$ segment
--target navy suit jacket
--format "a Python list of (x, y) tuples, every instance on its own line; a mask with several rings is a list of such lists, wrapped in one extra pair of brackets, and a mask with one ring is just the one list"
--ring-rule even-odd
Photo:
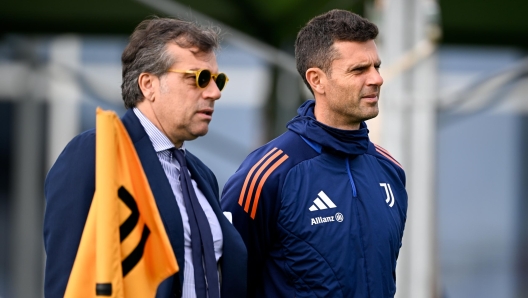
[[(45, 183), (46, 208), (44, 222), (44, 242), (47, 255), (45, 274), (45, 297), (63, 297), (80, 241), (95, 189), (95, 130), (91, 129), (77, 136), (67, 145), (47, 175)], [(152, 191), (166, 231), (176, 257), (180, 271), (160, 284), (156, 297), (180, 297), (183, 283), (184, 261), (184, 248), (183, 225), (179, 209), (170, 185), (148, 136), (138, 119), (132, 110), (128, 110), (122, 119), (138, 154)], [(223, 214), (219, 202), (218, 184), (215, 176), (199, 159), (187, 151), (186, 158), (191, 175), (211, 205), (219, 221), (223, 235), (223, 255), (220, 262), (221, 297), (246, 297), (247, 253), (242, 239), (236, 230)]]

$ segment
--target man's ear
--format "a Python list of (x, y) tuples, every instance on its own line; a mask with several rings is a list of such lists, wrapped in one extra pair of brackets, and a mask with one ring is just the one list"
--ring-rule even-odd
[(141, 73), (138, 78), (138, 83), (139, 87), (142, 92), (145, 99), (149, 101), (154, 101), (155, 97), (155, 89), (157, 85), (158, 81), (158, 79), (155, 75), (148, 73)]
[(314, 93), (321, 94), (321, 95), (325, 93), (326, 78), (326, 74), (320, 69), (315, 67), (313, 68), (309, 68), (306, 72), (305, 74), (307, 82), (309, 83)]

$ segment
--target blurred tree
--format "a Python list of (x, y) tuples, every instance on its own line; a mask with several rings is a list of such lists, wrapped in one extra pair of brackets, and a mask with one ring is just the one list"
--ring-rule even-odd
[[(19, 0), (15, 1), (4, 1), (0, 10), (0, 35), (8, 33), (70, 33), (130, 34), (135, 26), (147, 16), (160, 13), (134, 0), (92, 0), (88, 1), (48, 0)], [(277, 47), (284, 47), (285, 43), (290, 44), (298, 29), (312, 17), (333, 8), (347, 9), (362, 13), (365, 1), (374, 1), (381, 3), (388, 0), (326, 0), (312, 1), (290, 0), (217, 0), (213, 2), (208, 0), (177, 0), (193, 9), (208, 15)], [(528, 10), (528, 1), (516, 0), (438, 0), (441, 10), (444, 42), (459, 44), (511, 45), (528, 47), (528, 39), (522, 37), (528, 35), (528, 24), (525, 15)]]
[(489, 45), (501, 45), (522, 47), (528, 50), (528, 22), (526, 16), (528, 9), (528, 1), (520, 0), (439, 0), (442, 17), (443, 43), (456, 44)]
[(364, 0), (322, 0), (318, 1), (286, 0), (216, 0), (213, 6), (209, 0), (179, 0), (179, 2), (216, 19), (252, 36), (254, 36), (276, 47), (287, 49), (293, 49), (293, 42), (299, 29), (311, 18), (334, 8), (350, 10), (362, 14)]

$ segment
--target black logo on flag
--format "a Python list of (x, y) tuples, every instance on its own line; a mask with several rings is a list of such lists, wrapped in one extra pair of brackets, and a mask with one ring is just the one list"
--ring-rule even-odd
[[(130, 216), (120, 225), (120, 242), (122, 243), (138, 224), (140, 213), (136, 201), (128, 191), (122, 186), (118, 189), (118, 196), (131, 211)], [(122, 274), (124, 278), (137, 264), (141, 259), (143, 255), (146, 242), (151, 232), (145, 223), (143, 230), (141, 240), (131, 253), (122, 262)], [(112, 296), (112, 283), (98, 283), (96, 286), (96, 296)]]
[[(120, 227), (120, 241), (123, 242), (126, 238), (134, 229), (137, 225), (139, 220), (139, 210), (137, 204), (135, 200), (129, 192), (122, 186), (118, 189), (118, 196), (131, 211), (132, 212), (130, 215), (123, 223)], [(122, 265), (123, 277), (125, 277), (135, 266), (141, 259), (143, 255), (146, 242), (149, 236), (150, 231), (147, 225), (145, 223), (143, 230), (141, 240), (131, 253), (122, 261)]]

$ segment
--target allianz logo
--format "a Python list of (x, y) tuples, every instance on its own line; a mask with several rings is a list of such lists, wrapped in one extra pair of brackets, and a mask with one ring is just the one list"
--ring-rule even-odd
[(342, 214), (338, 212), (334, 216), (320, 217), (311, 218), (311, 225), (315, 225), (324, 223), (333, 222), (341, 222), (345, 219), (344, 218)]

